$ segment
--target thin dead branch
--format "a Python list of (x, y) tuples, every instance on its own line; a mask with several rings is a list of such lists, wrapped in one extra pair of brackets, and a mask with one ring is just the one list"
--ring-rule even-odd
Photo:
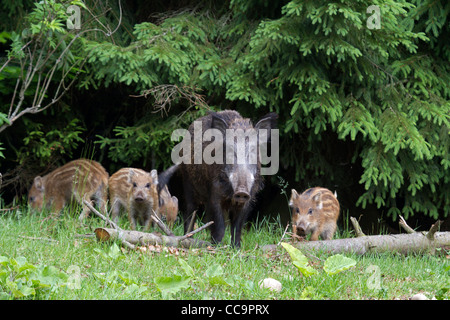
[(435, 240), (435, 235), (436, 233), (439, 229), (442, 222), (443, 221), (439, 220), (434, 224), (432, 225), (429, 231), (426, 236), (431, 241)]
[(152, 213), (151, 217), (155, 222), (161, 229), (166, 235), (170, 236), (174, 236), (174, 234), (172, 232), (163, 222), (157, 215), (153, 209), (152, 208)]
[(186, 234), (180, 238), (181, 241), (190, 237), (199, 232), (208, 227), (214, 223), (215, 222), (211, 221), (198, 228), (197, 229), (190, 232)]
[(185, 100), (189, 103), (189, 107), (181, 113), (178, 117), (180, 118), (192, 108), (192, 107), (197, 106), (209, 109), (208, 105), (204, 99), (204, 95), (202, 95), (196, 92), (199, 89), (188, 86), (184, 86), (180, 87), (176, 85), (171, 85), (166, 84), (162, 85), (159, 85), (147, 90), (144, 90), (141, 95), (131, 95), (131, 97), (141, 97), (148, 98), (146, 97), (151, 96), (155, 99), (153, 107), (154, 109), (153, 113), (160, 113), (167, 116), (170, 110), (172, 103), (176, 100), (181, 98)]
[(91, 203), (85, 199), (83, 199), (83, 202), (91, 211), (92, 212), (106, 222), (111, 226), (116, 229), (121, 229), (119, 226), (107, 217), (106, 217), (93, 207)]
[(19, 235), (20, 238), (22, 238), (30, 240), (37, 240), (49, 242), (53, 242), (58, 243), (59, 241), (49, 238), (38, 237), (34, 237), (26, 236)]
[(190, 222), (189, 223), (188, 230), (187, 228), (187, 233), (189, 233), (193, 230), (195, 218), (196, 216), (197, 210), (193, 211)]
[(415, 233), (416, 231), (407, 224), (405, 219), (401, 216), (400, 215), (399, 223), (400, 227), (404, 229), (407, 233), (412, 234), (410, 233)]
[(363, 233), (358, 221), (354, 217), (350, 217), (350, 220), (352, 224), (355, 231), (357, 237), (363, 237), (366, 235)]
[(289, 221), (286, 226), (283, 234), (280, 240), (277, 245), (280, 245), (284, 238), (286, 234), (287, 230), (289, 226)]

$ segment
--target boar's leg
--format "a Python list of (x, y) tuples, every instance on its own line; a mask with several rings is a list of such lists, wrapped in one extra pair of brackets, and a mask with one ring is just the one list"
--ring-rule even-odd
[(240, 248), (241, 244), (241, 233), (243, 224), (246, 218), (249, 211), (248, 207), (243, 207), (245, 208), (230, 211), (231, 223), (231, 244), (236, 248)]
[(331, 223), (329, 223), (323, 226), (321, 233), (321, 235), (320, 235), (323, 240), (330, 240), (332, 239), (337, 227), (335, 222)]
[(128, 211), (128, 217), (130, 225), (131, 230), (136, 230), (136, 220), (135, 213), (131, 211), (133, 210), (128, 209), (129, 213)]
[(213, 197), (211, 197), (209, 202), (206, 208), (207, 215), (211, 216), (214, 222), (211, 226), (211, 232), (212, 242), (217, 244), (221, 242), (224, 236), (225, 230), (225, 224), (224, 220), (223, 211), (221, 207), (219, 202)]
[(109, 218), (108, 210), (107, 208), (107, 204), (108, 196), (106, 187), (102, 184), (93, 195), (94, 200), (103, 215)]
[(316, 241), (319, 240), (320, 230), (317, 229), (312, 232), (310, 240), (312, 241)]
[(50, 214), (48, 218), (58, 218), (60, 215), (62, 210), (66, 203), (65, 200), (56, 198), (58, 199), (53, 200), (49, 206), (48, 206), (50, 209)]
[(119, 199), (115, 199), (111, 205), (111, 218), (113, 222), (117, 223), (119, 219), (119, 214), (122, 207), (124, 207), (120, 201)]
[(189, 230), (190, 223), (193, 213), (197, 207), (197, 206), (194, 200), (193, 187), (189, 180), (187, 178), (183, 177), (183, 187), (185, 202), (185, 210), (183, 214), (184, 222), (184, 231), (186, 235), (188, 233), (193, 230)]

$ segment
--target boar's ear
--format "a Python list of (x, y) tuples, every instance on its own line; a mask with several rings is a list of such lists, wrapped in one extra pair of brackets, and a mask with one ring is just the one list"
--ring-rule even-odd
[(294, 204), (294, 202), (299, 196), (296, 190), (294, 189), (292, 189), (291, 194), (290, 203), (289, 201), (289, 206), (293, 206)]
[(272, 112), (267, 114), (258, 121), (255, 126), (255, 129), (266, 129), (268, 130), (276, 128), (277, 124), (277, 120), (278, 116), (276, 113)]
[(158, 175), (158, 193), (160, 193), (163, 188), (167, 185), (170, 180), (170, 179), (174, 173), (178, 170), (179, 166), (179, 164), (174, 164), (176, 165), (173, 165), (169, 168)]
[(153, 180), (154, 185), (155, 184), (158, 184), (158, 176), (157, 171), (158, 170), (155, 169), (151, 170), (150, 175)]
[(42, 179), (42, 177), (40, 176), (38, 176), (34, 178), (34, 182), (33, 182), (36, 189), (40, 191), (44, 191), (44, 185)]
[(223, 117), (217, 113), (213, 113), (211, 114), (212, 118), (211, 123), (211, 128), (214, 128), (220, 130), (224, 135), (226, 131), (227, 128), (228, 130), (229, 126), (225, 120), (225, 119), (221, 118)]

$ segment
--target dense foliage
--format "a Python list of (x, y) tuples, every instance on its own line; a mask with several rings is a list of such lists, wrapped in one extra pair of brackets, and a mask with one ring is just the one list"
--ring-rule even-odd
[[(51, 50), (61, 38), (72, 45), (52, 80), (47, 99), (51, 100), (62, 79), (76, 79), (73, 87), (54, 105), (38, 114), (26, 114), (0, 134), (2, 172), (13, 172), (19, 166), (27, 184), (33, 174), (44, 170), (45, 164), (63, 162), (73, 156), (92, 153), (113, 171), (123, 164), (162, 169), (170, 165), (171, 135), (174, 128), (184, 127), (207, 110), (234, 109), (254, 119), (269, 111), (278, 112), (281, 135), (280, 174), (300, 189), (317, 185), (336, 188), (344, 200), (350, 193), (361, 208), (373, 204), (394, 219), (399, 215), (449, 216), (450, 208), (450, 162), (449, 151), (450, 91), (449, 2), (426, 0), (290, 1), (238, 0), (221, 2), (211, 1), (137, 1), (111, 2), (100, 5), (94, 1), (74, 2), (81, 6), (83, 24), (80, 33), (64, 28), (68, 3), (56, 8), (59, 2), (47, 1), (57, 13), (45, 26)], [(0, 125), (6, 124), (17, 78), (29, 64), (20, 65), (21, 49), (31, 36), (42, 33), (43, 6), (23, 1), (25, 10), (9, 1), (3, 1), (1, 42), (5, 50), (0, 65), (13, 58), (0, 74)], [(376, 4), (380, 11), (380, 29), (368, 27), (368, 20), (374, 18), (367, 8)], [(25, 95), (25, 101), (31, 105), (39, 81), (35, 77)], [(44, 67), (50, 71), (59, 52), (55, 49)], [(22, 17), (20, 25), (12, 18), (16, 13)]]

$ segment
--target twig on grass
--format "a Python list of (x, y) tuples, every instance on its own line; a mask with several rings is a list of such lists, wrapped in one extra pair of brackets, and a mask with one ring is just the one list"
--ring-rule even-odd
[(196, 233), (197, 233), (208, 227), (215, 222), (213, 221), (211, 221), (193, 231), (189, 232), (180, 238), (181, 241), (190, 237)]
[(173, 232), (169, 229), (157, 215), (155, 211), (152, 208), (152, 213), (151, 217), (162, 230), (166, 235), (170, 236), (174, 236)]
[(118, 230), (119, 234), (118, 238), (122, 243), (124, 246), (128, 248), (133, 250), (136, 249), (136, 246), (130, 243), (126, 240), (122, 238), (123, 230), (115, 223), (108, 218), (103, 215), (94, 208), (87, 200), (83, 199), (83, 203), (96, 215), (109, 224), (115, 229)]
[(58, 243), (60, 241), (49, 238), (37, 237), (24, 236), (20, 235), (19, 235), (20, 239), (21, 238), (32, 240), (38, 240), (50, 242), (54, 242)]
[(192, 231), (194, 224), (195, 218), (197, 211), (196, 209), (195, 211), (193, 211), (189, 225), (187, 231), (187, 233), (190, 233)]
[(106, 222), (115, 229), (121, 229), (119, 226), (108, 218), (106, 217), (94, 208), (91, 203), (84, 199), (83, 198), (83, 202), (91, 211), (92, 212)]
[(279, 246), (283, 240), (286, 234), (287, 230), (289, 226), (289, 222), (288, 222), (285, 229), (283, 234), (280, 240), (277, 244), (277, 246)]

